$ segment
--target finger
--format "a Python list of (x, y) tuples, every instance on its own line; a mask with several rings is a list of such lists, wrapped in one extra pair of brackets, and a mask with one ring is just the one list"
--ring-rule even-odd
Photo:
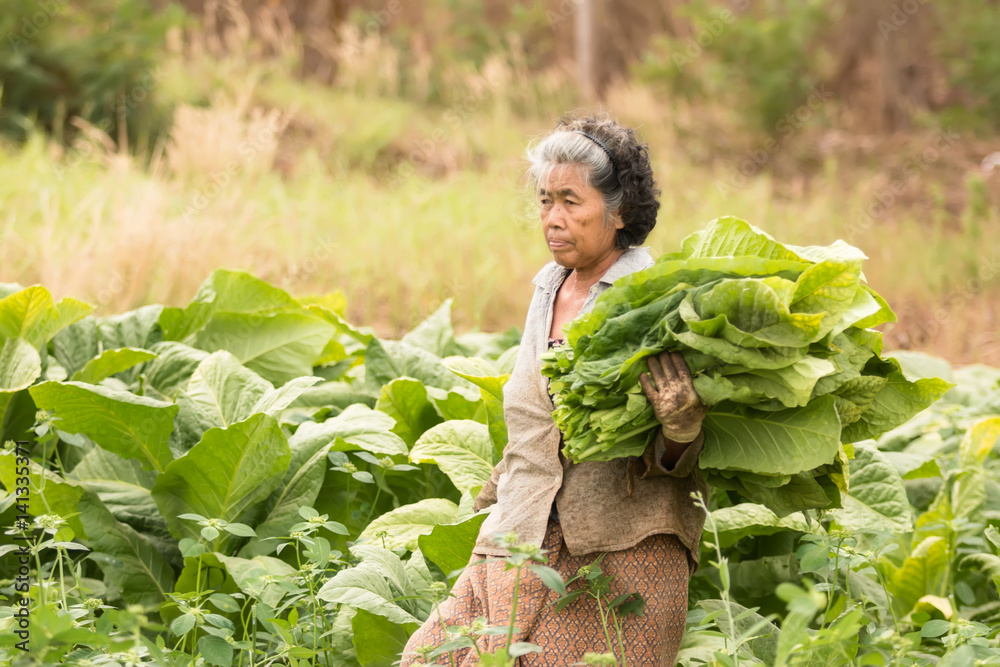
[(671, 353), (671, 358), (678, 377), (680, 379), (686, 384), (692, 382), (692, 374), (682, 355), (678, 352)]
[(656, 388), (661, 389), (666, 386), (666, 378), (659, 360), (656, 356), (651, 356), (647, 358), (647, 365), (649, 369), (649, 375), (655, 383)]
[(671, 353), (664, 351), (659, 355), (658, 360), (663, 368), (663, 370), (667, 380), (671, 380), (677, 378), (677, 372), (674, 366)]
[(656, 391), (652, 385), (648, 374), (642, 373), (639, 377), (639, 382), (647, 398), (651, 400), (654, 395), (655, 397)]

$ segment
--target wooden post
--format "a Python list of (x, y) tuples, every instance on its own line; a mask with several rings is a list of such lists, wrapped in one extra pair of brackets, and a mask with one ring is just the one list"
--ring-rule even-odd
[(576, 5), (575, 22), (575, 54), (577, 66), (578, 80), (582, 96), (587, 100), (592, 100), (596, 97), (594, 48), (595, 44), (594, 35), (594, 0), (574, 0)]

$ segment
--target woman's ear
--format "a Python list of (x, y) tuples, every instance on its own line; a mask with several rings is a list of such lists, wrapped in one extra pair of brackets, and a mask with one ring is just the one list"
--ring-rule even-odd
[(617, 210), (614, 214), (612, 220), (616, 229), (623, 229), (625, 225), (623, 218), (623, 214), (624, 208), (622, 207)]

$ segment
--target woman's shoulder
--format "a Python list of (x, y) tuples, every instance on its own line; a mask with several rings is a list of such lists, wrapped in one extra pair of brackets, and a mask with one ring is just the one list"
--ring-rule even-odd
[(565, 277), (568, 272), (568, 270), (553, 260), (544, 265), (536, 274), (532, 281), (536, 286), (544, 288), (550, 288), (558, 285)]
[(626, 275), (649, 268), (655, 263), (647, 246), (640, 247), (631, 247), (622, 253), (616, 261), (605, 273), (600, 282), (606, 285), (611, 285), (618, 279)]

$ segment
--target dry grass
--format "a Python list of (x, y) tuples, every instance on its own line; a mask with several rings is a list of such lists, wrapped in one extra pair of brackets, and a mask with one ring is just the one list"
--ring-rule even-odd
[[(213, 100), (209, 105), (179, 107), (172, 135), (147, 169), (98, 137), (66, 156), (38, 135), (21, 148), (0, 147), (0, 281), (44, 284), (57, 296), (72, 295), (96, 303), (99, 315), (119, 312), (148, 303), (185, 304), (214, 267), (241, 268), (297, 294), (344, 290), (350, 317), (388, 337), (397, 336), (452, 296), (458, 329), (499, 330), (523, 324), (535, 272), (550, 259), (521, 183), (523, 146), (568, 109), (565, 76), (557, 73), (527, 81), (514, 56), (492, 59), (482, 72), (455, 69), (451, 104), (437, 107), (394, 96), (384, 65), (372, 64), (385, 45), (353, 44), (337, 89), (298, 83), (269, 61), (221, 62), (207, 49), (177, 48), (164, 81), (181, 101)], [(726, 113), (668, 105), (648, 89), (622, 84), (611, 91), (605, 109), (640, 130), (650, 145), (663, 195), (659, 223), (648, 241), (655, 254), (675, 248), (681, 238), (719, 215), (737, 214), (791, 244), (827, 244), (844, 237), (871, 256), (865, 270), (869, 282), (897, 308), (901, 322), (887, 329), (888, 346), (925, 349), (957, 361), (1000, 364), (1000, 226), (996, 206), (955, 211), (952, 196), (922, 198), (917, 206), (902, 201), (868, 222), (863, 213), (892, 176), (886, 167), (839, 162), (836, 154), (826, 155), (824, 169), (801, 178), (778, 178), (764, 169), (738, 187), (726, 188), (743, 157), (718, 157), (690, 136), (690, 128), (725, 120)], [(936, 169), (917, 173), (907, 192), (950, 192), (955, 186)], [(214, 67), (226, 72), (209, 91), (202, 75)], [(921, 151), (929, 136), (913, 135), (901, 150)]]

